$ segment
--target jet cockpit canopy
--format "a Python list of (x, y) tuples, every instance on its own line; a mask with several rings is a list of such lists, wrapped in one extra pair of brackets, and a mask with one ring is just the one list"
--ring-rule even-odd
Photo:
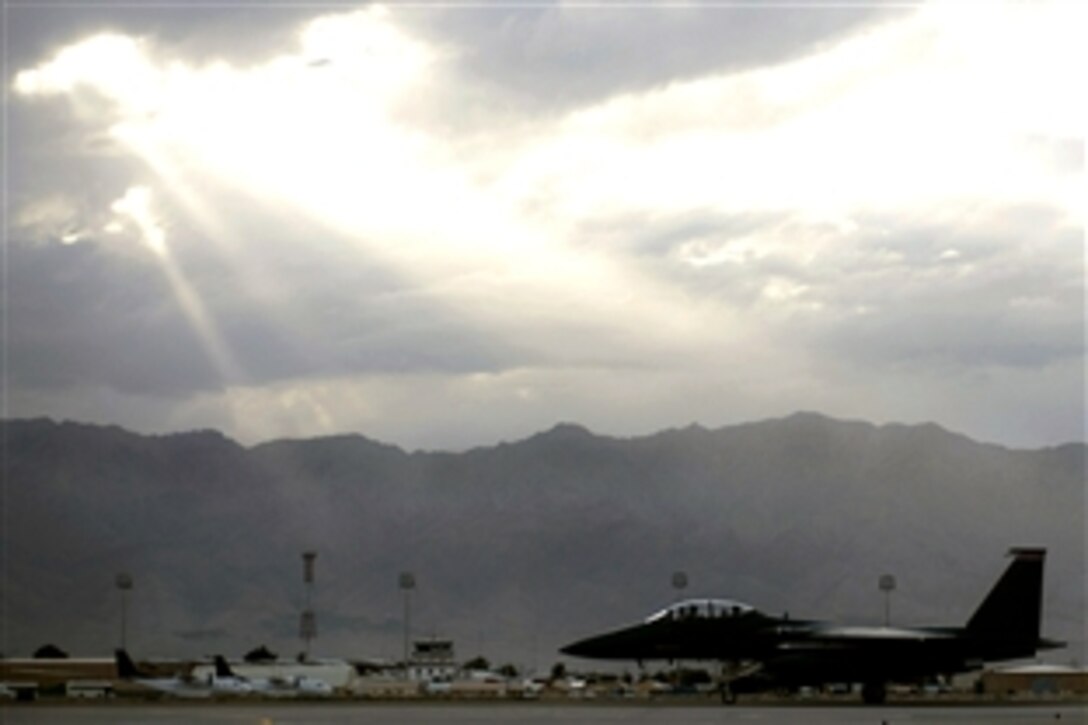
[(646, 619), (646, 624), (668, 619), (676, 620), (693, 619), (720, 619), (738, 617), (755, 610), (752, 606), (734, 600), (724, 599), (689, 599), (674, 603), (668, 607), (655, 613)]

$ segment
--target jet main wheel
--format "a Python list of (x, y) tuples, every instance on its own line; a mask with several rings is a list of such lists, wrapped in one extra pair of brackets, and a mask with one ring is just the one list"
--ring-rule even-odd
[(728, 684), (723, 684), (719, 689), (719, 691), (722, 705), (732, 705), (736, 703), (736, 695)]
[(862, 688), (862, 699), (864, 703), (873, 705), (882, 704), (886, 701), (887, 691), (884, 683), (880, 682), (865, 682)]

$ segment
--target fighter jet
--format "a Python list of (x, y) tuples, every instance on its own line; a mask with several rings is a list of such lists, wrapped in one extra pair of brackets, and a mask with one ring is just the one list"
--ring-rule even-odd
[(728, 703), (739, 693), (840, 683), (862, 683), (862, 700), (873, 705), (885, 701), (888, 683), (915, 682), (930, 677), (980, 669), (985, 662), (1033, 657), (1040, 650), (1060, 647), (1064, 644), (1039, 637), (1045, 548), (1013, 548), (1009, 553), (1013, 558), (1004, 573), (964, 626), (919, 627), (853, 626), (767, 615), (744, 603), (726, 599), (698, 599), (678, 602), (648, 617), (645, 622), (581, 640), (560, 649), (566, 655), (597, 659), (645, 660), (715, 660), (723, 663), (722, 698)]

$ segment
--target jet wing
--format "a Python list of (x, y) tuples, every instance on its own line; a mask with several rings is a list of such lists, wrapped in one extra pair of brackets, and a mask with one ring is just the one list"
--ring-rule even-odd
[(904, 681), (931, 674), (965, 670), (969, 657), (963, 639), (953, 630), (914, 628), (844, 626), (826, 625), (783, 637), (766, 654), (761, 676), (785, 683), (860, 682), (876, 679), (883, 681)]
[(802, 637), (794, 640), (788, 639), (781, 644), (790, 648), (796, 645), (802, 647), (809, 644), (830, 644), (841, 643), (845, 645), (855, 644), (863, 647), (867, 643), (913, 643), (947, 641), (955, 639), (957, 635), (952, 631), (936, 629), (851, 626), (822, 626), (808, 629)]

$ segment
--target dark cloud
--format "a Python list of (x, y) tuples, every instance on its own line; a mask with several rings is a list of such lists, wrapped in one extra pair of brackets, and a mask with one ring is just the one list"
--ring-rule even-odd
[[(6, 14), (9, 25), (5, 55), (11, 68), (34, 64), (63, 47), (88, 36), (103, 33), (121, 33), (145, 38), (165, 49), (166, 54), (204, 62), (219, 60), (245, 63), (260, 62), (294, 44), (298, 30), (307, 19), (337, 8), (329, 3), (298, 3), (271, 6), (258, 0), (244, 0), (227, 4), (203, 0), (191, 0), (183, 4), (175, 3), (112, 4), (96, 2), (78, 3), (34, 3), (9, 7)], [(357, 6), (342, 5), (343, 12)]]
[[(729, 215), (712, 210), (671, 215), (602, 220), (580, 228), (587, 245), (614, 245), (632, 254), (644, 269), (690, 291), (695, 299), (715, 299), (763, 323), (789, 343), (868, 367), (961, 368), (1000, 366), (1038, 368), (1078, 359), (1085, 350), (1084, 257), (1081, 232), (1058, 209), (1040, 204), (964, 208), (930, 220), (906, 220), (890, 215), (860, 214), (849, 229), (809, 222), (791, 213), (748, 213)], [(767, 288), (778, 281), (796, 287), (796, 297), (785, 301), (766, 298)], [(732, 257), (714, 260), (714, 255), (735, 241), (742, 244)]]
[(13, 239), (8, 245), (8, 305), (6, 310), (8, 357), (7, 383), (18, 388), (70, 388), (82, 385), (102, 385), (145, 394), (174, 396), (221, 384), (198, 338), (175, 303), (168, 284), (150, 260), (112, 254), (106, 246), (91, 241), (68, 246), (52, 241), (23, 243)]
[(864, 367), (941, 370), (985, 369), (993, 366), (1035, 369), (1077, 360), (1084, 351), (1083, 320), (1079, 320), (1067, 309), (1059, 309), (1052, 315), (1032, 310), (1026, 314), (1006, 306), (957, 305), (954, 297), (936, 294), (929, 305), (914, 303), (894, 307), (838, 324), (827, 330), (818, 344), (832, 348), (836, 358)]
[[(860, 241), (859, 249), (873, 252), (856, 256), (838, 270), (821, 269), (801, 278), (813, 286), (812, 297), (825, 303), (828, 309), (801, 317), (792, 330), (840, 359), (881, 367), (984, 369), (989, 367), (1040, 368), (1076, 361), (1085, 350), (1084, 278), (1077, 270), (1084, 268), (1082, 233), (1055, 211), (1034, 205), (986, 213), (982, 220), (911, 225), (898, 224), (894, 233)], [(812, 324), (807, 335), (802, 320)]]
[(526, 113), (561, 112), (616, 94), (642, 91), (692, 77), (732, 72), (785, 61), (803, 55), (865, 25), (903, 15), (904, 9), (878, 6), (832, 7), (822, 3), (766, 8), (748, 5), (622, 6), (574, 6), (558, 4), (432, 8), (423, 11), (397, 8), (397, 18), (438, 44), (459, 52), (460, 73), (509, 97)]
[(99, 385), (130, 394), (182, 397), (232, 384), (263, 385), (289, 380), (356, 374), (433, 372), (455, 374), (497, 370), (529, 360), (527, 354), (489, 336), (424, 295), (416, 295), (364, 259), (347, 265), (336, 254), (310, 252), (297, 264), (295, 255), (275, 255), (276, 247), (294, 242), (269, 236), (263, 244), (274, 263), (264, 260), (263, 274), (275, 283), (275, 304), (248, 291), (255, 265), (239, 270), (199, 245), (187, 254), (182, 241), (177, 262), (237, 369), (220, 371), (197, 322), (188, 315), (153, 255), (145, 250), (121, 249), (115, 240), (93, 239), (66, 246), (55, 240), (12, 242), (8, 256), (10, 286), (8, 307), (9, 383), (31, 389)]
[(712, 239), (722, 241), (745, 236), (789, 220), (788, 214), (756, 211), (730, 214), (710, 209), (694, 209), (686, 212), (666, 214), (648, 212), (591, 219), (581, 225), (574, 233), (575, 242), (586, 247), (598, 247), (602, 245), (657, 262), (667, 259), (685, 245), (696, 239)]
[[(767, 8), (756, 6), (572, 6), (554, 2), (516, 5), (387, 5), (397, 21), (441, 47), (458, 51), (466, 72), (515, 94), (523, 104), (580, 104), (604, 95), (661, 85), (676, 79), (781, 62), (802, 55), (864, 25), (900, 16), (908, 11), (894, 6), (864, 5), (836, 7), (814, 2)], [(241, 0), (227, 4), (214, 0), (129, 4), (45, 2), (8, 8), (9, 35), (5, 55), (13, 67), (32, 63), (89, 34), (116, 32), (145, 37), (184, 57), (245, 63), (262, 61), (293, 48), (300, 28), (317, 16), (359, 11), (374, 3), (308, 1), (271, 5), (261, 0)]]

